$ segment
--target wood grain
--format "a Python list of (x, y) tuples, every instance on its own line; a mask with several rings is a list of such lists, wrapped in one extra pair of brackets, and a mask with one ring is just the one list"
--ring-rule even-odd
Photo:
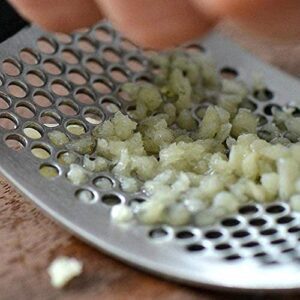
[[(15, 299), (30, 300), (39, 299), (48, 300), (57, 299), (61, 300), (94, 299), (133, 299), (180, 300), (243, 299), (270, 299), (270, 296), (258, 295), (240, 295), (189, 288), (157, 278), (131, 268), (84, 244), (59, 227), (41, 213), (31, 204), (27, 201), (11, 186), (5, 180), (0, 178), (0, 251), (1, 255), (0, 270), (0, 300), (7, 300)], [(229, 23), (220, 25), (221, 30), (237, 39), (243, 45), (266, 60), (277, 65), (295, 75), (300, 74), (300, 46), (288, 46), (276, 45), (248, 37)], [(84, 262), (84, 272), (80, 277), (74, 280), (64, 290), (55, 290), (50, 285), (46, 269), (52, 259), (60, 255), (74, 256)], [(300, 295), (276, 296), (275, 299), (299, 299)]]
[[(126, 299), (199, 299), (199, 291), (188, 288), (153, 277), (131, 268), (84, 244), (60, 228), (49, 219), (41, 214), (34, 206), (27, 201), (9, 184), (0, 178), (0, 251), (1, 255), (0, 274), (0, 299), (20, 299), (24, 300), (45, 299)], [(46, 270), (50, 261), (60, 255), (74, 256), (84, 262), (84, 270), (83, 275), (72, 281), (66, 289), (59, 291), (52, 288), (49, 283), (49, 279)], [(201, 292), (201, 299), (216, 299), (217, 295), (206, 292)]]

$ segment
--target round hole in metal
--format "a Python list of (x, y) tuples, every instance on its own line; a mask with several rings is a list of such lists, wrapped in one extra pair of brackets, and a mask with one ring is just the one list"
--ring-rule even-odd
[(90, 32), (88, 31), (92, 30), (88, 27), (82, 27), (77, 29), (76, 28), (75, 33), (86, 33), (86, 34)]
[(141, 60), (137, 57), (134, 56), (132, 57), (127, 58), (126, 63), (127, 67), (133, 72), (142, 72), (145, 68), (144, 64), (143, 64), (142, 60)]
[(69, 99), (62, 99), (58, 104), (58, 110), (62, 113), (68, 116), (74, 116), (78, 114), (79, 110), (79, 109), (76, 103)]
[(127, 111), (127, 115), (133, 119), (135, 119), (135, 117), (134, 113), (136, 109), (136, 106), (135, 105), (131, 105), (127, 107), (126, 110)]
[(132, 42), (129, 40), (125, 38), (121, 38), (120, 44), (121, 48), (122, 48), (127, 51), (136, 51), (138, 47)]
[(85, 125), (82, 121), (78, 120), (70, 120), (66, 122), (66, 126), (65, 126), (67, 131), (74, 135), (80, 136), (81, 135), (87, 132), (87, 129)]
[(20, 51), (19, 55), (22, 61), (27, 64), (32, 65), (38, 64), (38, 63), (40, 59), (39, 55), (32, 49), (29, 48), (25, 48)]
[(265, 257), (269, 255), (265, 252), (260, 252), (262, 251), (256, 253), (252, 256), (257, 257)]
[(152, 73), (156, 76), (162, 76), (163, 74), (163, 72), (162, 68), (161, 68), (158, 66), (153, 66), (152, 69)]
[(295, 252), (295, 249), (293, 248), (288, 248), (284, 249), (280, 252), (283, 253), (291, 253)]
[(248, 248), (251, 248), (260, 246), (261, 245), (257, 242), (255, 241), (252, 241), (244, 243), (243, 242), (242, 247)]
[(194, 237), (195, 235), (192, 231), (188, 230), (181, 230), (183, 231), (178, 231), (175, 236), (178, 239), (189, 239)]
[(217, 244), (215, 247), (215, 249), (221, 251), (231, 249), (232, 247), (230, 244), (226, 243), (219, 243), (221, 244)]
[(97, 202), (97, 198), (95, 196), (93, 192), (87, 189), (80, 189), (75, 192), (75, 196), (76, 196), (78, 200), (86, 204), (91, 204)]
[(286, 243), (287, 241), (284, 239), (274, 239), (276, 240), (272, 240), (271, 243), (272, 244), (274, 245)]
[(284, 216), (279, 218), (275, 221), (279, 224), (287, 224), (295, 220), (295, 218), (291, 216)]
[(61, 52), (61, 56), (64, 61), (69, 64), (75, 64), (79, 63), (79, 57), (77, 53), (75, 53), (75, 51), (71, 49), (65, 49)]
[(26, 147), (27, 143), (26, 139), (22, 136), (18, 134), (9, 134), (5, 139), (5, 144), (11, 149), (15, 151), (19, 151)]
[(37, 144), (39, 145), (34, 145), (31, 149), (31, 153), (36, 157), (40, 159), (47, 159), (51, 156), (51, 152), (49, 148), (45, 145), (41, 144)]
[(247, 215), (254, 214), (258, 212), (258, 208), (256, 206), (252, 205), (247, 205), (245, 206), (244, 206), (239, 209), (239, 213), (243, 215)]
[(67, 75), (68, 80), (77, 85), (82, 85), (86, 83), (87, 81), (86, 75), (84, 75), (81, 71), (76, 69), (73, 69), (69, 71)]
[(258, 114), (257, 113), (258, 121), (258, 126), (262, 126), (268, 123), (268, 122), (267, 118), (262, 115)]
[(54, 80), (51, 84), (51, 88), (53, 92), (57, 95), (61, 96), (65, 96), (69, 94), (70, 92), (70, 86), (64, 81), (57, 79), (58, 80)]
[(205, 250), (205, 248), (202, 244), (196, 243), (192, 244), (186, 246), (186, 250), (190, 252), (199, 252)]
[(267, 229), (260, 231), (260, 234), (266, 236), (275, 235), (277, 232), (277, 230), (273, 228), (268, 228), (270, 229)]
[(230, 261), (238, 260), (242, 258), (240, 255), (236, 254), (230, 254), (232, 255), (225, 256), (224, 259)]
[(112, 194), (107, 194), (102, 196), (102, 202), (107, 205), (110, 206), (112, 206), (120, 204), (122, 202), (120, 198), (120, 197), (116, 196), (118, 195)]
[(294, 227), (290, 227), (288, 230), (289, 233), (296, 233), (300, 232), (300, 227), (296, 226), (292, 226)]
[(107, 48), (103, 49), (102, 55), (105, 60), (111, 63), (115, 63), (120, 61), (120, 56), (118, 52), (114, 49), (110, 47), (105, 47)]
[(142, 198), (135, 198), (130, 200), (129, 200), (128, 204), (130, 205), (128, 206), (134, 207), (140, 205), (140, 204), (145, 202), (146, 200)]
[(63, 68), (61, 64), (54, 59), (48, 59), (43, 62), (43, 69), (48, 73), (52, 75), (58, 75), (62, 73)]
[(298, 142), (298, 138), (294, 133), (287, 131), (285, 133), (284, 131), (283, 137), (289, 140), (293, 143), (297, 143)]
[(43, 130), (41, 126), (35, 123), (30, 123), (26, 125), (25, 125), (23, 129), (24, 134), (28, 137), (32, 139), (40, 139), (43, 135)]
[(91, 58), (87, 60), (84, 64), (87, 69), (92, 73), (97, 74), (101, 74), (103, 71), (103, 67), (101, 63), (97, 60), (93, 58)]
[(85, 37), (81, 37), (78, 41), (78, 45), (79, 49), (80, 49), (84, 52), (91, 53), (95, 52), (96, 50), (95, 46), (91, 40)]
[(40, 122), (45, 126), (50, 128), (59, 126), (61, 121), (61, 120), (60, 116), (56, 113), (52, 111), (45, 111), (44, 113), (43, 111), (40, 117)]
[(7, 95), (3, 94), (0, 91), (0, 109), (8, 109), (11, 105), (11, 100)]
[(196, 109), (195, 113), (200, 120), (202, 120), (206, 112), (206, 111), (209, 106), (209, 104), (202, 104)]
[(0, 116), (0, 128), (7, 130), (15, 130), (18, 126), (18, 122), (17, 120), (12, 114), (8, 113), (1, 113)]
[(57, 46), (54, 41), (49, 39), (50, 38), (44, 37), (38, 38), (37, 45), (40, 51), (46, 54), (54, 54), (56, 52)]
[(118, 92), (118, 97), (121, 98), (121, 99), (126, 101), (129, 102), (133, 101), (133, 100), (129, 95), (127, 92), (120, 90)]
[(144, 64), (143, 63), (139, 58), (135, 57), (131, 57), (127, 59), (126, 64), (131, 71), (136, 72), (140, 72), (144, 70), (145, 68)]
[(244, 238), (251, 235), (250, 234), (248, 231), (244, 230), (239, 230), (234, 232), (233, 231), (232, 236), (235, 238)]
[(103, 119), (103, 115), (100, 110), (99, 110), (95, 108), (89, 108), (84, 111), (84, 117), (87, 122), (93, 125), (97, 125), (101, 123)]
[(113, 186), (113, 182), (107, 177), (103, 176), (99, 176), (93, 180), (93, 183), (98, 189), (106, 191), (107, 190), (112, 190)]
[(190, 53), (194, 53), (205, 52), (205, 48), (201, 45), (199, 44), (195, 44), (193, 43), (188, 45), (184, 48)]
[(224, 66), (220, 71), (221, 76), (225, 79), (235, 79), (239, 74), (237, 70), (235, 68), (227, 66)]
[(274, 110), (275, 108), (281, 110), (281, 106), (280, 106), (276, 104), (269, 104), (265, 106), (264, 111), (266, 115), (271, 116), (272, 116), (273, 112), (273, 108)]
[(141, 83), (151, 83), (151, 79), (148, 75), (144, 74), (140, 75), (139, 75), (134, 78), (134, 82)]
[(61, 43), (66, 44), (70, 44), (72, 41), (72, 37), (71, 35), (59, 32), (60, 33), (55, 33), (55, 38)]
[(273, 138), (272, 132), (271, 132), (267, 130), (261, 130), (263, 129), (259, 130), (257, 134), (259, 138), (260, 138), (268, 142), (270, 142)]
[(105, 98), (101, 100), (101, 107), (102, 107), (107, 111), (111, 113), (115, 113), (120, 110), (120, 106), (114, 102), (111, 98)]
[(205, 234), (205, 237), (208, 239), (217, 239), (221, 237), (222, 237), (222, 233), (220, 231), (214, 230), (209, 230), (211, 231), (207, 231)]
[(268, 101), (273, 99), (274, 95), (273, 91), (272, 91), (267, 88), (263, 88), (265, 89), (256, 90), (253, 92), (253, 96), (260, 101)]
[(26, 75), (26, 82), (35, 87), (40, 87), (44, 85), (46, 80), (44, 74), (42, 72), (35, 70), (30, 70), (32, 71), (28, 71)]
[(239, 106), (241, 108), (247, 109), (252, 111), (253, 113), (257, 108), (257, 104), (249, 99), (244, 99)]
[(49, 179), (57, 177), (59, 175), (59, 171), (57, 167), (51, 164), (42, 164), (39, 169), (39, 173), (44, 177)]
[(112, 92), (112, 88), (110, 84), (107, 80), (103, 79), (96, 79), (93, 83), (92, 85), (94, 89), (98, 92), (102, 94), (108, 94)]
[(272, 214), (276, 214), (284, 212), (286, 210), (285, 207), (279, 204), (278, 205), (276, 204), (277, 205), (272, 205), (266, 208), (266, 212)]
[(300, 117), (300, 111), (299, 107), (291, 106), (290, 106), (293, 110), (292, 115), (295, 117)]
[(27, 86), (23, 83), (15, 81), (9, 83), (8, 88), (8, 92), (13, 96), (17, 98), (24, 98), (27, 94), (28, 90)]
[(85, 104), (93, 104), (95, 102), (95, 98), (92, 92), (85, 88), (80, 88), (82, 89), (78, 89), (75, 93), (75, 99), (79, 102)]
[(106, 43), (111, 43), (113, 40), (113, 33), (107, 28), (103, 27), (99, 27), (95, 29), (94, 34), (95, 37), (98, 41)]
[(16, 113), (23, 118), (30, 119), (28, 118), (33, 118), (35, 116), (36, 110), (34, 106), (30, 103), (29, 102), (25, 102), (21, 101), (23, 102), (19, 102), (16, 104), (15, 111)]
[[(149, 59), (150, 59), (154, 56), (157, 55), (157, 51), (154, 50), (150, 48), (145, 48), (147, 49), (143, 49), (143, 56), (144, 56)], [(155, 66), (156, 66), (155, 62), (153, 60), (152, 64)]]
[(51, 95), (47, 92), (42, 90), (38, 90), (34, 92), (33, 97), (33, 102), (39, 106), (44, 107), (48, 107), (52, 105), (53, 99)]
[(123, 83), (129, 80), (128, 79), (126, 72), (121, 68), (119, 67), (113, 67), (110, 71), (110, 75), (111, 77), (114, 81)]
[(5, 74), (9, 76), (16, 76), (20, 75), (21, 71), (21, 67), (20, 63), (19, 63), (13, 58), (6, 58), (2, 63), (2, 68)]
[(232, 227), (237, 226), (241, 223), (240, 222), (238, 219), (234, 218), (229, 218), (222, 220), (221, 224), (226, 227)]
[(249, 224), (253, 226), (257, 226), (257, 227), (265, 225), (267, 222), (265, 219), (259, 218), (254, 218), (249, 220)]
[(148, 234), (151, 239), (162, 239), (166, 238), (169, 234), (169, 233), (165, 228), (161, 227), (156, 227), (158, 228), (154, 228), (149, 231), (149, 234)]

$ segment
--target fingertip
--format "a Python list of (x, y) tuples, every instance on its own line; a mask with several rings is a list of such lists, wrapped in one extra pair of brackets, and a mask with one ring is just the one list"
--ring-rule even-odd
[(234, 21), (247, 32), (274, 40), (285, 42), (295, 41), (300, 35), (300, 0), (277, 0), (276, 3), (272, 0), (207, 0), (192, 0), (198, 8), (205, 11), (210, 14), (221, 17), (230, 18)]
[(189, 1), (175, 0), (143, 0), (145, 1), (129, 0), (125, 1), (121, 0), (98, 0), (98, 2), (114, 25), (120, 31), (131, 40), (142, 47), (162, 49), (176, 46), (183, 42), (200, 37), (210, 29), (215, 22), (215, 20), (208, 17), (195, 8)]
[(259, 9), (261, 5), (263, 5), (269, 0), (248, 0), (244, 1), (236, 0), (191, 0), (196, 6), (207, 13), (211, 15), (222, 17), (226, 16), (227, 15), (239, 15), (244, 13), (245, 12), (251, 13), (253, 8), (255, 9)]
[(69, 0), (50, 0), (44, 1), (40, 0), (8, 0), (23, 17), (30, 22), (38, 24), (41, 27), (47, 30), (52, 31), (65, 32), (67, 33), (77, 29), (89, 26), (102, 18), (100, 10), (93, 0), (73, 0), (71, 6)]
[(123, 31), (124, 35), (126, 36), (133, 42), (137, 45), (147, 49), (151, 49), (162, 50), (176, 47), (188, 41), (196, 39), (201, 37), (209, 31), (216, 24), (213, 22), (208, 22), (205, 26), (197, 27), (175, 32), (171, 34), (167, 32), (160, 32), (158, 35), (157, 32), (145, 31), (134, 31), (129, 29), (128, 31)]

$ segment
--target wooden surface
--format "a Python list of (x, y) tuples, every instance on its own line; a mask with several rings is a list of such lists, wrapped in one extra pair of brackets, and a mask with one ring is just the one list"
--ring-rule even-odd
[[(23, 198), (4, 180), (0, 178), (0, 300), (7, 300), (16, 299), (29, 300), (40, 299), (44, 300), (57, 299), (61, 300), (94, 299), (133, 299), (180, 300), (237, 299), (271, 299), (271, 296), (257, 295), (241, 295), (209, 291), (202, 289), (193, 289), (163, 280), (133, 269), (86, 245), (70, 235), (41, 213), (31, 204)], [(232, 35), (244, 45), (263, 58), (287, 70), (295, 75), (300, 74), (300, 46), (278, 46), (247, 37), (230, 25), (224, 25), (221, 29)], [(64, 290), (56, 290), (50, 286), (49, 280), (46, 270), (51, 260), (60, 255), (74, 256), (84, 262), (84, 272), (80, 277), (74, 280)], [(300, 299), (300, 294), (294, 295), (277, 296), (276, 299)]]

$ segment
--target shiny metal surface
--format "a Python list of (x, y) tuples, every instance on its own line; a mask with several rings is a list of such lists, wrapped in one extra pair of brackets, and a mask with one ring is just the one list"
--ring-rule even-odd
[[(291, 212), (288, 204), (279, 202), (265, 207), (258, 205), (250, 205), (241, 209), (239, 214), (226, 219), (214, 226), (203, 228), (190, 227), (174, 228), (168, 226), (152, 227), (135, 224), (120, 226), (110, 223), (110, 207), (102, 201), (106, 196), (113, 195), (120, 201), (129, 201), (142, 195), (129, 195), (121, 191), (115, 179), (109, 174), (98, 174), (110, 179), (113, 184), (111, 191), (101, 191), (94, 184), (95, 177), (82, 187), (73, 186), (65, 177), (66, 168), (57, 162), (57, 155), (63, 150), (50, 145), (47, 134), (53, 128), (48, 126), (50, 118), (43, 121), (43, 115), (53, 116), (59, 124), (56, 128), (67, 133), (68, 124), (81, 122), (88, 132), (93, 126), (84, 119), (86, 110), (97, 112), (103, 118), (108, 118), (111, 114), (107, 101), (114, 103), (125, 112), (131, 104), (120, 98), (118, 91), (120, 85), (111, 73), (115, 68), (122, 71), (129, 79), (136, 79), (149, 75), (147, 61), (142, 52), (124, 40), (107, 24), (98, 24), (94, 29), (72, 35), (70, 42), (64, 42), (35, 28), (25, 29), (12, 38), (0, 45), (0, 61), (11, 59), (17, 66), (21, 73), (13, 76), (6, 75), (4, 68), (0, 69), (0, 98), (5, 99), (9, 107), (0, 105), (0, 117), (7, 117), (15, 123), (15, 129), (0, 129), (0, 170), (18, 189), (55, 220), (79, 237), (91, 244), (124, 261), (155, 274), (189, 284), (220, 288), (270, 291), (300, 288), (300, 214)], [(214, 33), (200, 43), (211, 52), (216, 61), (218, 68), (229, 67), (237, 69), (241, 78), (250, 84), (253, 73), (262, 73), (274, 97), (268, 102), (261, 102), (254, 99), (248, 100), (257, 106), (256, 112), (267, 117), (266, 108), (273, 103), (285, 104), (299, 101), (300, 85), (297, 80), (266, 65), (234, 46), (232, 42)], [(42, 164), (51, 165), (57, 168), (59, 175), (51, 180), (40, 176), (39, 169)], [(93, 193), (94, 199), (89, 203), (83, 203), (75, 196), (80, 188), (87, 189)], [(31, 149), (36, 146), (49, 150), (50, 157), (44, 160), (32, 156)], [(36, 64), (25, 63), (20, 57), (20, 51), (24, 48), (36, 55)], [(68, 116), (58, 109), (61, 101), (72, 104), (76, 111), (74, 116)], [(38, 106), (33, 99), (36, 94), (47, 95), (52, 103), (47, 107)], [(37, 129), (42, 137), (36, 140), (25, 137), (24, 128), (28, 126)], [(44, 65), (46, 61), (54, 63), (61, 70), (60, 74), (52, 75), (46, 72)], [(42, 79), (42, 86), (36, 87), (29, 84), (28, 73), (38, 74)], [(8, 138), (23, 143), (23, 149), (15, 151), (8, 147), (4, 141)], [(56, 95), (53, 91), (53, 83), (61, 84), (69, 91), (63, 96)], [(83, 77), (85, 82), (80, 84), (72, 83), (69, 76), (74, 70)], [(102, 67), (100, 74), (95, 74), (95, 69), (89, 69), (87, 61), (97, 61)], [(43, 54), (38, 48), (36, 42), (40, 36), (45, 36), (46, 46)], [(134, 71), (128, 67), (130, 58), (140, 62), (140, 67)], [(93, 98), (88, 104), (78, 101), (80, 92)], [(107, 82), (110, 92), (95, 85), (102, 81)], [(21, 106), (29, 108), (31, 114), (22, 114), (17, 108)], [(22, 92), (9, 89), (14, 84), (26, 94), (21, 97)], [(70, 53), (68, 63), (64, 54), (67, 49)], [(73, 64), (69, 59), (73, 54)], [(87, 103), (86, 97), (80, 100)], [(97, 31), (103, 32), (97, 35)]]

